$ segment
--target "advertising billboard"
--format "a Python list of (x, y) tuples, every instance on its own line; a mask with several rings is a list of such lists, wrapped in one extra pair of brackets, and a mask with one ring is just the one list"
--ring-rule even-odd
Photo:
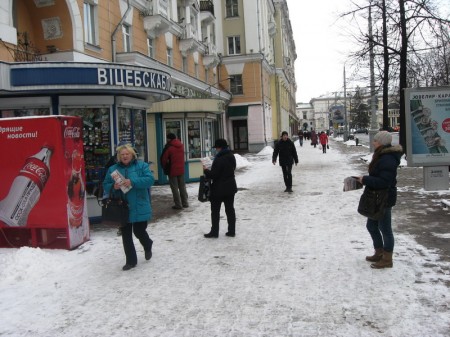
[(443, 166), (450, 165), (450, 87), (433, 87), (431, 88), (413, 88), (405, 90), (406, 109), (405, 110), (407, 150), (407, 156), (408, 166)]
[(72, 249), (89, 239), (89, 223), (86, 204), (85, 181), (85, 170), (83, 149), (82, 120), (78, 117), (56, 116), (38, 116), (40, 117), (0, 118), (0, 152), (3, 156), (2, 171), (2, 183), (0, 187), (0, 247), (10, 247), (31, 246), (35, 247)]

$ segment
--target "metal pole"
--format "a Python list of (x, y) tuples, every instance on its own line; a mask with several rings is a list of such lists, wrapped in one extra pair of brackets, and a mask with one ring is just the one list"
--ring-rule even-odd
[(348, 140), (348, 130), (347, 113), (347, 101), (346, 82), (346, 78), (345, 63), (344, 66), (343, 76), (344, 80), (344, 142)]
[(371, 101), (371, 125), (369, 134), (370, 152), (374, 151), (373, 139), (375, 134), (378, 132), (378, 127), (376, 105), (375, 79), (374, 70), (374, 47), (372, 29), (372, 22), (371, 7), (372, 1), (370, 1), (369, 12), (369, 19), (368, 17), (369, 25), (368, 29), (369, 31), (369, 37), (370, 59), (370, 79)]

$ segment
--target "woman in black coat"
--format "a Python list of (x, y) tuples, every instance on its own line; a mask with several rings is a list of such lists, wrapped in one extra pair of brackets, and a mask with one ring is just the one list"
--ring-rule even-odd
[(217, 238), (219, 233), (220, 210), (222, 202), (224, 202), (228, 225), (228, 231), (225, 236), (234, 237), (235, 235), (235, 228), (236, 218), (234, 206), (234, 197), (237, 192), (237, 187), (234, 172), (236, 168), (236, 160), (225, 139), (216, 139), (214, 147), (218, 152), (215, 157), (210, 170), (203, 166), (205, 176), (211, 179), (211, 189), (210, 193), (211, 211), (211, 218), (212, 226), (210, 232), (204, 235), (205, 238)]
[(377, 269), (393, 267), (392, 257), (394, 246), (394, 239), (391, 221), (391, 212), (392, 208), (396, 203), (397, 194), (396, 183), (397, 171), (403, 151), (401, 145), (391, 146), (392, 138), (390, 133), (386, 131), (381, 131), (374, 136), (373, 143), (375, 148), (371, 163), (369, 165), (369, 175), (363, 176), (357, 179), (368, 188), (376, 190), (383, 189), (388, 189), (388, 198), (383, 217), (379, 220), (375, 220), (368, 218), (366, 226), (371, 236), (375, 252), (373, 256), (367, 256), (366, 260), (370, 262), (374, 262), (371, 267)]

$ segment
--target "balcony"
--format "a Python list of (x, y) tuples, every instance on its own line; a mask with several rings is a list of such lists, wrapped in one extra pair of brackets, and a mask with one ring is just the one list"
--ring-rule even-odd
[(200, 16), (202, 23), (208, 24), (211, 22), (215, 21), (214, 10), (214, 4), (209, 0), (207, 1), (200, 1)]
[(220, 59), (217, 53), (217, 47), (214, 45), (216, 44), (208, 43), (206, 47), (207, 47), (207, 50), (204, 56), (203, 61), (204, 66), (208, 68), (212, 68), (216, 66), (217, 66), (220, 61)]
[(172, 23), (169, 19), (168, 14), (168, 0), (154, 0), (149, 2), (147, 8), (142, 12), (144, 28), (147, 34), (151, 38), (155, 38), (167, 32), (171, 29)]
[(182, 36), (180, 40), (180, 50), (184, 56), (185, 55), (195, 52), (199, 52), (203, 54), (205, 53), (205, 46), (199, 41), (197, 31), (194, 26), (190, 23), (186, 23), (185, 29)]

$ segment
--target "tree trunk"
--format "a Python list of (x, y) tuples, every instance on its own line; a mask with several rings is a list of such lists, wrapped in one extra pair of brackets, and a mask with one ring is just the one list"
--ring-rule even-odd
[(407, 24), (406, 20), (405, 7), (405, 0), (398, 0), (399, 4), (400, 16), (401, 38), (400, 61), (399, 91), (400, 97), (400, 126), (399, 141), (403, 148), (406, 153), (406, 122), (405, 117), (406, 109), (405, 94), (404, 90), (407, 86), (407, 63), (408, 41)]

